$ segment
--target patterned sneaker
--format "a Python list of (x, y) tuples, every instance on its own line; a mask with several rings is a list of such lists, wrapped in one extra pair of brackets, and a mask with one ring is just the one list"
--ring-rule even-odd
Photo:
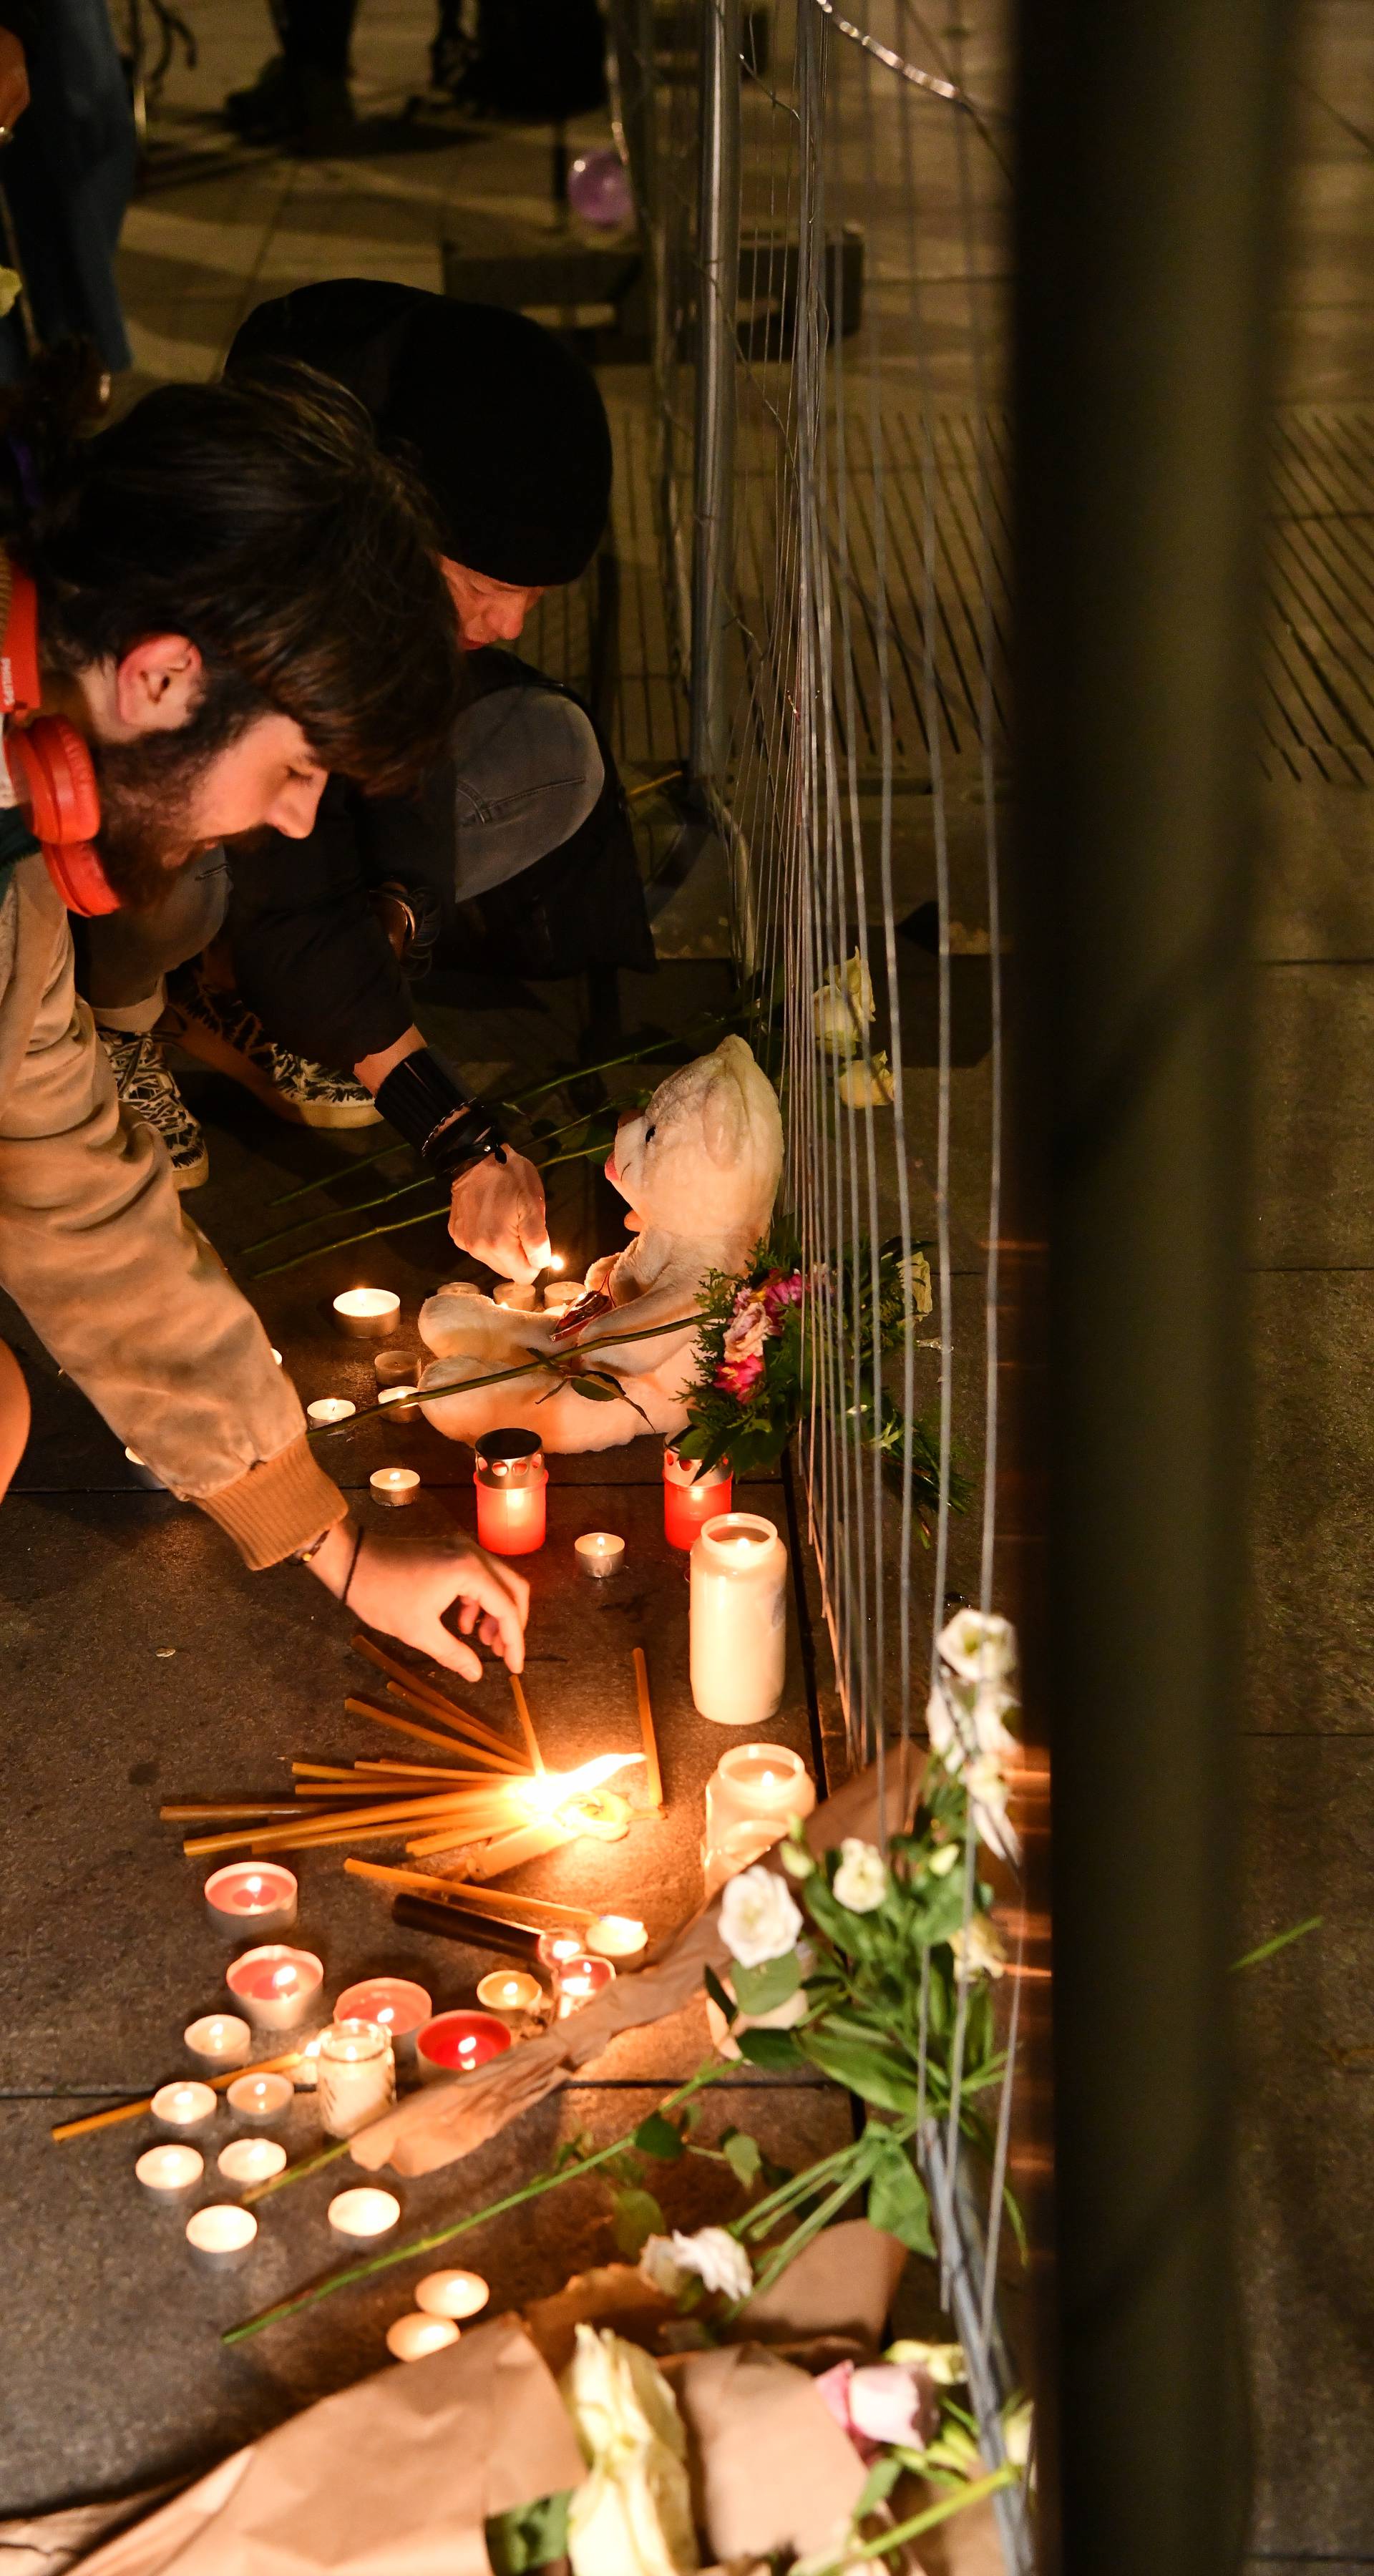
[(209, 1178), (209, 1158), (203, 1131), (183, 1099), (157, 1040), (149, 1034), (138, 1035), (97, 1027), (111, 1066), (120, 1100), (132, 1123), (146, 1125), (160, 1136), (167, 1150), (178, 1191), (196, 1188)]
[(234, 1079), (282, 1120), (315, 1128), (352, 1128), (380, 1122), (381, 1113), (364, 1087), (276, 1043), (233, 988), (222, 988), (209, 981), (197, 963), (169, 978), (167, 1007), (156, 1032), (205, 1065)]

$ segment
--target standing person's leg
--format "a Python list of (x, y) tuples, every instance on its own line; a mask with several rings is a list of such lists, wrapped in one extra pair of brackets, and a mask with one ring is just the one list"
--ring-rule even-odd
[(308, 152), (336, 150), (349, 141), (356, 121), (348, 81), (350, 50), (358, 0), (275, 0), (273, 15), (281, 41), (281, 53), (268, 62), (253, 87), (231, 93), (224, 104), (227, 119), (245, 138), (262, 141), (289, 141)]
[(176, 873), (164, 902), (147, 910), (115, 912), (78, 925), (78, 979), (109, 1057), (120, 1097), (130, 1117), (155, 1129), (166, 1145), (179, 1190), (197, 1187), (208, 1177), (208, 1154), (202, 1130), (184, 1101), (154, 1033), (166, 1007), (165, 976), (206, 947), (222, 926), (228, 902), (228, 866), (223, 849), (200, 855)]
[[(112, 264), (136, 168), (136, 137), (128, 95), (105, 0), (43, 0), (28, 53), (31, 104), (16, 126), (3, 163), (5, 194), (38, 338), (46, 344), (74, 336), (90, 337), (111, 371), (132, 363)], [(13, 315), (0, 324), (0, 382), (18, 382), (28, 358), (20, 322)]]

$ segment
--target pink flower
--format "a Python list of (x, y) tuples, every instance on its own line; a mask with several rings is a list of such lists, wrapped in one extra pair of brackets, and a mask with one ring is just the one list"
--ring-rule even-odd
[(938, 2430), (939, 2404), (934, 2384), (925, 2372), (915, 2365), (880, 2363), (858, 2367), (845, 2360), (814, 2381), (818, 2395), (867, 2461), (885, 2445), (894, 2443), (916, 2450), (924, 2449)]
[(735, 1360), (722, 1360), (715, 1371), (713, 1383), (716, 1387), (741, 1399), (746, 1399), (764, 1376), (764, 1361), (760, 1354), (754, 1353)]
[(804, 1284), (799, 1270), (789, 1275), (775, 1270), (764, 1283), (761, 1292), (762, 1300), (771, 1320), (776, 1321), (788, 1306), (801, 1304)]

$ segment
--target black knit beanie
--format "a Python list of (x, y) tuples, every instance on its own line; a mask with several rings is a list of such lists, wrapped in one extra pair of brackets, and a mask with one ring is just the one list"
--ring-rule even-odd
[(521, 314), (384, 282), (344, 279), (314, 284), (258, 306), (236, 334), (226, 365), (233, 372), (264, 358), (297, 358), (346, 385), (370, 410), (384, 448), (408, 453), (436, 507), (445, 555), (472, 570), (519, 587), (553, 586), (577, 578), (591, 559), (607, 519), (612, 471), (611, 439), (602, 398), (590, 369), (548, 332)]

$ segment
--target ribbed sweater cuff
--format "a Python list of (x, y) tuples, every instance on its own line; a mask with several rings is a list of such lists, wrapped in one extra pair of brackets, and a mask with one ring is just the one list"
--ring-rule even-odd
[(191, 1497), (234, 1541), (250, 1570), (262, 1570), (292, 1555), (345, 1516), (348, 1507), (341, 1492), (319, 1466), (303, 1434), (269, 1461), (257, 1463), (236, 1481), (209, 1494)]

